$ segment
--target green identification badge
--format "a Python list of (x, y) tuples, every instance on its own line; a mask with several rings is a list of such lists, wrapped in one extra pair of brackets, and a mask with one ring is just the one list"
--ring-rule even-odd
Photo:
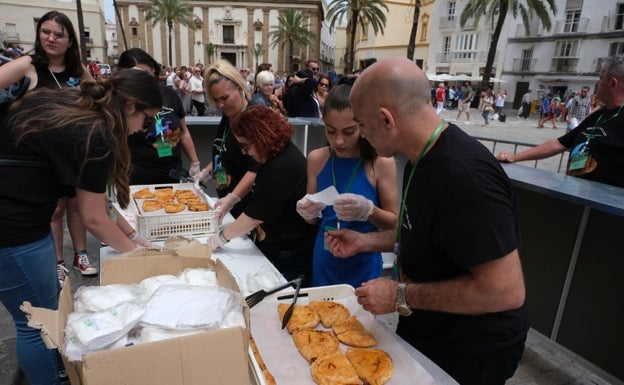
[(168, 139), (166, 139), (161, 141), (157, 141), (155, 144), (158, 154), (159, 158), (171, 156), (173, 155), (172, 150), (171, 141)]
[(573, 156), (570, 159), (568, 170), (572, 171), (582, 169), (584, 168), (588, 160), (588, 153), (584, 152)]

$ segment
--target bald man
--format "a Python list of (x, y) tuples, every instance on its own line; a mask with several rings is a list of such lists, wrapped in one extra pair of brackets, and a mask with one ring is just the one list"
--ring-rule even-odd
[(363, 283), (355, 292), (364, 309), (374, 314), (383, 314), (397, 311), (401, 315), (396, 333), (435, 362), (461, 384), (504, 384), (513, 374), (522, 355), (529, 323), (525, 304), (525, 287), (518, 251), (519, 237), (514, 188), (497, 161), (486, 148), (454, 125), (444, 122), (430, 103), (429, 81), (419, 68), (407, 59), (393, 58), (380, 61), (367, 68), (354, 84), (350, 98), (353, 113), (362, 133), (382, 156), (404, 155), (409, 159), (403, 178), (403, 200), (400, 206), (399, 229), (363, 234), (346, 230), (328, 231), (326, 238), (331, 252), (338, 257), (346, 257), (361, 251), (398, 251), (398, 281), (382, 278)]

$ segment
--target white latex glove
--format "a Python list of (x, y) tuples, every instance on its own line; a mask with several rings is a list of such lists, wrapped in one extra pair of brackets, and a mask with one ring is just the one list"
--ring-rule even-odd
[(201, 162), (191, 162), (190, 165), (189, 173), (191, 177), (192, 177), (201, 172), (200, 163)]
[(221, 230), (218, 234), (212, 235), (212, 236), (208, 238), (207, 243), (213, 250), (217, 250), (223, 248), (223, 247), (228, 241), (225, 240), (222, 234)]
[(134, 242), (137, 246), (148, 248), (158, 248), (160, 247), (152, 243), (146, 239), (142, 237), (136, 232), (135, 232), (129, 239)]
[(217, 215), (218, 223), (221, 224), (224, 217), (234, 206), (236, 204), (242, 200), (234, 193), (228, 193), (225, 197), (221, 198), (216, 202), (214, 207), (217, 211)]
[(193, 177), (193, 178), (196, 182), (200, 182), (204, 183), (211, 179), (212, 178), (212, 174), (208, 168), (205, 168), (198, 172), (199, 173), (193, 174), (191, 170), (190, 173)]
[(312, 220), (316, 218), (322, 218), (322, 210), (327, 206), (321, 202), (316, 202), (311, 200), (304, 197), (296, 203), (296, 210), (299, 215), (304, 219), (308, 221)]
[(375, 206), (372, 201), (360, 195), (351, 193), (347, 193), (341, 194), (334, 200), (334, 209), (337, 215), (338, 219), (346, 221), (367, 221), (370, 215), (374, 212)]

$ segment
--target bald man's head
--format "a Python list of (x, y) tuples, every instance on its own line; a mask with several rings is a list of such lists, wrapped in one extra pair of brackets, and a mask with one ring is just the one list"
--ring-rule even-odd
[(418, 66), (407, 59), (398, 57), (381, 60), (368, 67), (358, 78), (354, 85), (352, 92), (356, 99), (372, 103), (371, 107), (390, 107), (400, 113), (407, 113), (412, 112), (430, 104), (430, 87), (428, 79)]

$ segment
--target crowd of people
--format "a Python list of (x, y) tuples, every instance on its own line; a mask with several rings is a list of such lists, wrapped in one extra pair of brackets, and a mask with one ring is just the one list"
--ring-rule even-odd
[[(86, 250), (86, 231), (120, 252), (154, 245), (138, 235), (114, 206), (127, 207), (130, 185), (176, 182), (169, 171), (183, 167), (183, 153), (190, 161), (190, 175), (197, 181), (215, 183), (219, 225), (228, 212), (235, 219), (206, 241), (214, 250), (225, 249), (233, 238), (248, 235), (288, 281), (303, 274), (305, 286), (352, 284), (360, 306), (373, 314), (400, 313), (397, 333), (462, 384), (502, 384), (514, 374), (523, 351), (529, 325), (520, 257), (517, 200), (514, 188), (499, 163), (538, 159), (571, 150), (567, 174), (624, 188), (624, 138), (618, 129), (624, 100), (624, 57), (614, 56), (603, 65), (595, 97), (604, 104), (593, 110), (588, 86), (564, 102), (549, 96), (570, 127), (566, 135), (522, 153), (493, 155), (476, 140), (440, 116), (441, 110), (456, 103), (458, 122), (463, 112), (469, 121), (471, 104), (476, 96), (486, 126), (492, 113), (503, 114), (506, 91), (474, 90), (468, 81), (457, 90), (442, 83), (433, 91), (425, 74), (410, 60), (399, 58), (371, 61), (352, 78), (320, 73), (319, 62), (310, 59), (297, 73), (279, 76), (264, 62), (253, 72), (224, 60), (175, 68), (163, 67), (145, 51), (136, 47), (123, 52), (110, 77), (94, 76), (81, 62), (74, 28), (66, 15), (52, 10), (38, 20), (34, 53), (13, 58), (0, 67), (0, 87), (5, 88), (25, 77), (32, 79), (27, 94), (0, 117), (1, 205), (5, 214), (0, 219), (0, 299), (15, 321), (19, 362), (31, 384), (59, 384), (62, 367), (58, 352), (47, 348), (19, 308), (24, 300), (35, 306), (57, 309), (59, 290), (67, 271), (62, 253), (62, 229), (65, 212), (74, 250), (73, 267), (83, 275), (97, 275)], [(304, 155), (292, 142), (293, 129), (288, 116), (322, 118), (327, 145)], [(202, 115), (215, 110), (221, 117), (213, 143), (195, 143), (185, 122), (188, 114)], [(397, 278), (383, 278), (381, 252), (396, 252)], [(402, 177), (401, 195), (397, 186), (396, 154), (409, 159)], [(212, 149), (211, 161), (202, 167), (196, 154), (196, 145)], [(332, 187), (338, 195), (330, 202), (319, 202), (311, 196)], [(539, 124), (553, 120), (548, 114)]]

